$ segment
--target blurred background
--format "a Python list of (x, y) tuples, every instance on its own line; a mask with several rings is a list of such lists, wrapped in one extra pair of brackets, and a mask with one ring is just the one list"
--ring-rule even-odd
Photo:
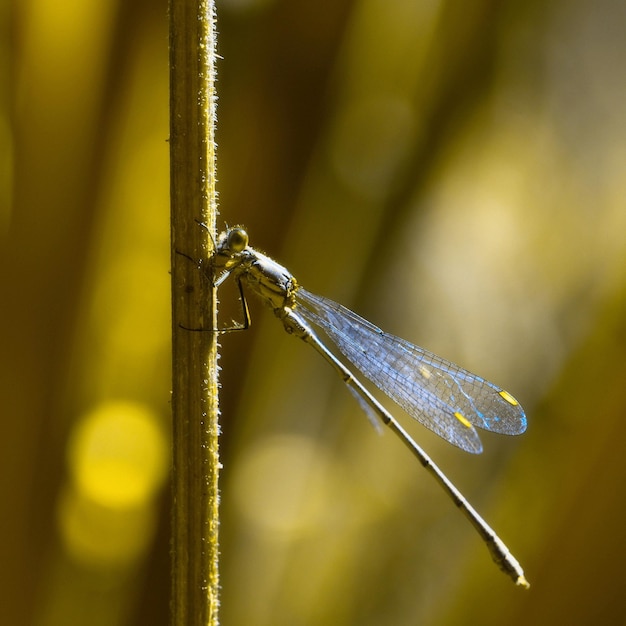
[[(472, 457), (430, 434), (392, 405), (386, 404), (502, 537), (523, 565), (532, 589), (523, 592), (498, 571), (473, 529), (394, 436), (377, 434), (334, 373), (313, 351), (287, 336), (272, 314), (251, 301), (252, 329), (222, 337), (221, 622), (224, 626), (591, 624), (625, 624), (626, 447), (624, 438), (626, 358), (626, 5), (619, 0), (473, 0), (464, 3), (411, 0), (340, 0), (322, 5), (310, 0), (223, 0), (218, 3), (219, 73), (218, 174), (222, 224), (246, 224), (253, 245), (285, 264), (308, 289), (343, 303), (385, 329), (446, 357), (510, 390), (528, 411), (529, 431), (515, 439), (483, 433), (484, 454)], [(169, 608), (170, 331), (167, 2), (23, 0), (3, 3), (0, 13), (0, 274), (2, 278), (0, 466), (0, 622), (9, 625), (167, 625)], [(239, 317), (236, 294), (225, 288), (223, 321)]]

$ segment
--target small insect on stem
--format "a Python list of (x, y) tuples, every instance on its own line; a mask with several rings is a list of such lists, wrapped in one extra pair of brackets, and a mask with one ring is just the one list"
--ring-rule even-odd
[(219, 286), (230, 276), (237, 282), (241, 296), (246, 329), (251, 321), (244, 292), (251, 291), (273, 310), (288, 333), (298, 337), (310, 345), (335, 369), (371, 420), (385, 425), (400, 439), (462, 511), (483, 539), (494, 561), (517, 585), (529, 587), (521, 566), (498, 536), (469, 503), (455, 486), (394, 418), (373, 396), (347, 367), (334, 355), (313, 330), (313, 326), (321, 328), (348, 361), (355, 365), (361, 373), (419, 422), (455, 446), (472, 453), (481, 453), (482, 445), (475, 427), (502, 434), (515, 435), (525, 432), (527, 423), (523, 409), (509, 392), (428, 351), (383, 331), (348, 309), (330, 300), (306, 291), (286, 268), (249, 246), (248, 234), (241, 226), (226, 229), (220, 236), (210, 264), (215, 286)]

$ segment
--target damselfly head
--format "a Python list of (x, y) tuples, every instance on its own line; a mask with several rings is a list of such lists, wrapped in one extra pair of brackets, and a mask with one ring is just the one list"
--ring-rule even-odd
[(232, 253), (237, 253), (243, 251), (248, 245), (249, 240), (248, 235), (245, 229), (239, 226), (230, 228), (219, 236), (218, 251), (221, 252), (228, 251)]

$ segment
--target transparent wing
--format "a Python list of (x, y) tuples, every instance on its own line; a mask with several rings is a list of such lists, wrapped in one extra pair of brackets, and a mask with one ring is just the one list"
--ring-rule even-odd
[(414, 418), (447, 441), (469, 452), (478, 453), (482, 451), (482, 445), (474, 426), (498, 433), (513, 435), (523, 433), (526, 428), (526, 417), (520, 405), (508, 392), (436, 355), (382, 330), (343, 306), (332, 301), (299, 288), (296, 294), (300, 306), (297, 310), (305, 319), (323, 329), (347, 359), (353, 363), (363, 374)]

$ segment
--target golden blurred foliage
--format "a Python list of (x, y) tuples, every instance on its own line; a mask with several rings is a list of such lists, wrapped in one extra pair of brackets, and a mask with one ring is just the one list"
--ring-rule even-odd
[[(626, 53), (626, 5), (615, 0), (561, 2), (373, 0), (343, 2), (224, 0), (218, 4), (218, 172), (222, 223), (245, 225), (254, 245), (287, 266), (306, 288), (343, 303), (387, 330), (434, 351), (509, 389), (528, 411), (529, 431), (517, 439), (484, 434), (485, 453), (473, 457), (440, 440), (386, 403), (504, 539), (524, 567), (532, 588), (524, 593), (499, 572), (470, 526), (396, 440), (376, 434), (335, 375), (312, 351), (287, 336), (273, 315), (251, 301), (252, 329), (222, 336), (222, 427), (221, 623), (227, 626), (402, 626), (624, 624), (626, 609), (622, 600), (626, 462), (623, 436), (626, 335), (626, 90), (622, 76)], [(13, 0), (0, 9), (0, 268), (2, 283), (1, 355), (1, 623), (15, 626), (123, 626), (168, 624), (170, 330), (167, 3)], [(220, 294), (225, 324), (240, 315), (236, 290), (225, 284)]]

